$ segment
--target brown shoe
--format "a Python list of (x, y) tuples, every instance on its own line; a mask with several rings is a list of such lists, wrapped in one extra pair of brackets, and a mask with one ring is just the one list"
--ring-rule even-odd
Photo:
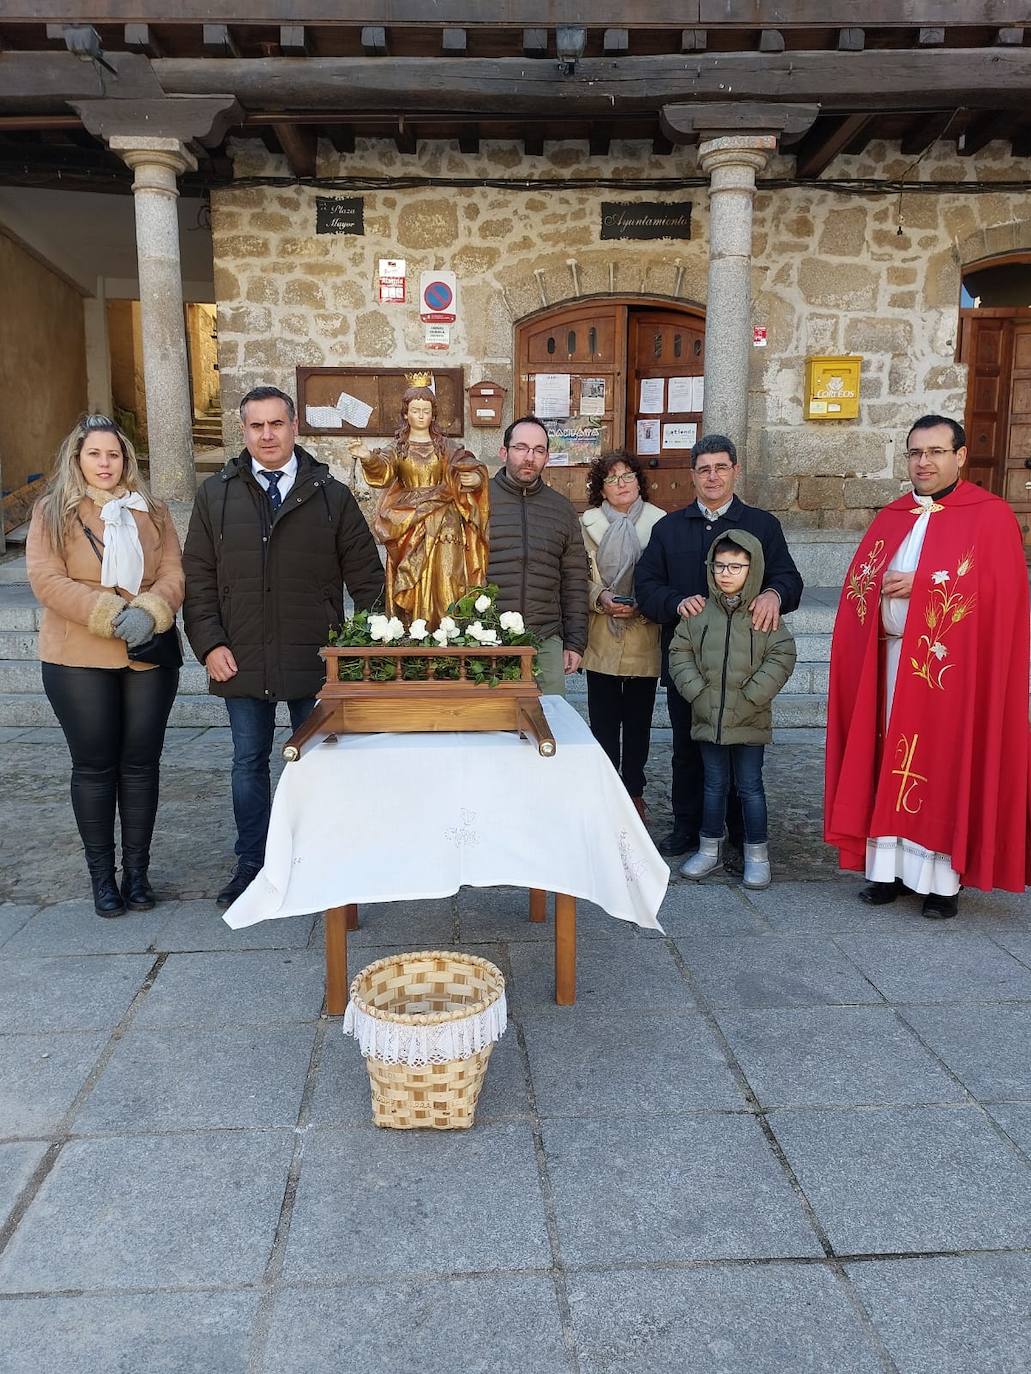
[(647, 809), (643, 797), (632, 797), (631, 800), (639, 815), (642, 822), (647, 824), (648, 816)]

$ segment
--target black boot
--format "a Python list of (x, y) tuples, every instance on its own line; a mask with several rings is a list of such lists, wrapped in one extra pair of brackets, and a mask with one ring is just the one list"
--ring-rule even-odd
[(149, 882), (147, 867), (130, 867), (123, 857), (123, 871), (121, 887), (121, 894), (127, 908), (132, 911), (149, 911), (155, 907), (157, 898)]
[(95, 911), (99, 917), (116, 917), (125, 914), (125, 906), (116, 881), (113, 851), (108, 859), (99, 858), (88, 860)]
[(891, 882), (874, 881), (858, 893), (859, 899), (867, 905), (880, 906), (893, 903), (899, 895), (907, 891), (901, 880), (897, 878)]
[(240, 859), (232, 876), (216, 896), (216, 904), (223, 909), (229, 907), (250, 885), (260, 870), (260, 865)]

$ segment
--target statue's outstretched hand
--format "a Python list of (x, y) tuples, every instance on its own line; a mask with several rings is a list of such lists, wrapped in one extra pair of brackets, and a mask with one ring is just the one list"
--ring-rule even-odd
[(481, 484), (481, 478), (479, 473), (472, 471), (459, 473), (459, 480), (462, 488), (470, 490), (476, 490)]
[(345, 438), (345, 444), (352, 457), (356, 458), (363, 461), (367, 459), (371, 456), (369, 449), (361, 439), (353, 436)]

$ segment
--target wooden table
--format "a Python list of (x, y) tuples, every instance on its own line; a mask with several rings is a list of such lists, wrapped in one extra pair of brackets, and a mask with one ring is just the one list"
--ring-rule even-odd
[[(330, 1015), (343, 1015), (349, 995), (347, 936), (349, 931), (359, 929), (358, 904), (349, 904), (326, 909), (325, 918), (326, 1011)], [(566, 1006), (573, 1005), (576, 999), (576, 902), (574, 896), (556, 893), (555, 899), (555, 1004)], [(541, 924), (547, 920), (547, 893), (541, 889), (529, 889), (529, 920)]]

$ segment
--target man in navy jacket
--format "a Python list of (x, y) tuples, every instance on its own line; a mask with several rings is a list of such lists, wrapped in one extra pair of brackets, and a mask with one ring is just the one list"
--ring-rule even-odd
[[(740, 472), (735, 445), (728, 437), (716, 434), (703, 437), (691, 452), (697, 500), (684, 509), (669, 514), (657, 523), (637, 565), (635, 592), (640, 613), (662, 626), (662, 681), (666, 689), (673, 739), (672, 782), (673, 830), (659, 842), (660, 852), (672, 857), (698, 848), (703, 786), (703, 768), (699, 748), (691, 738), (691, 708), (672, 685), (668, 675), (668, 650), (678, 619), (699, 613), (707, 597), (706, 557), (713, 542), (734, 528), (748, 531), (762, 543), (765, 565), (764, 587), (751, 606), (753, 625), (760, 630), (776, 628), (781, 615), (797, 609), (804, 586), (787, 546), (780, 522), (771, 513), (746, 505), (733, 492)], [(731, 842), (740, 846), (742, 823), (735, 792), (728, 810), (728, 828)]]

